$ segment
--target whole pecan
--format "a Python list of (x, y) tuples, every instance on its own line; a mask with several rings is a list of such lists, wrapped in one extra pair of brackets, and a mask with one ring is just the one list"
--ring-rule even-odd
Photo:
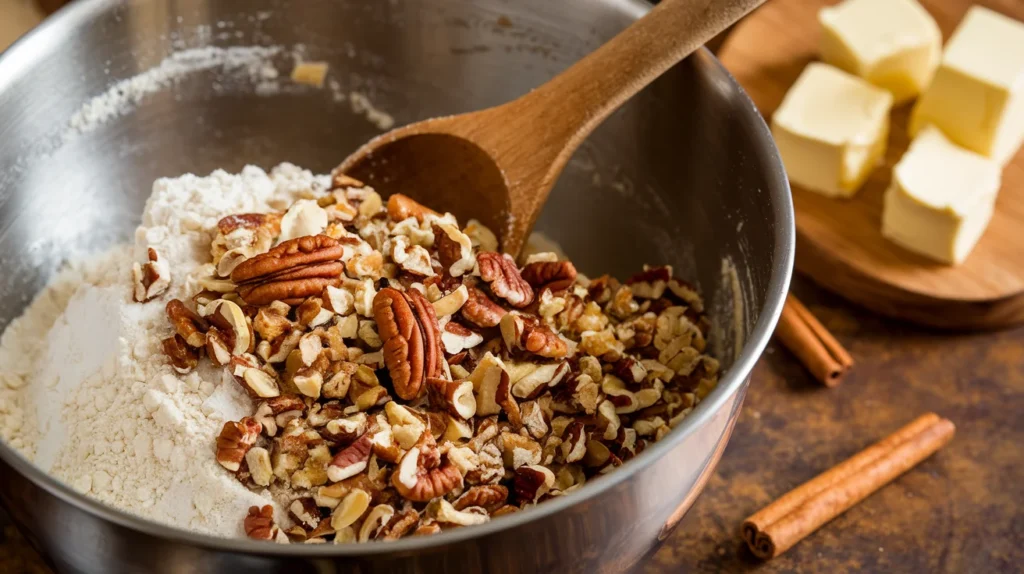
[(240, 264), (232, 271), (231, 278), (235, 283), (243, 283), (285, 271), (319, 263), (338, 261), (344, 253), (344, 246), (336, 240), (325, 235), (299, 237), (284, 242), (265, 253), (256, 256)]
[(487, 328), (497, 326), (507, 311), (488, 297), (484, 292), (474, 287), (467, 286), (469, 298), (460, 311), (462, 315), (466, 320), (475, 325), (480, 327)]
[(568, 288), (574, 283), (577, 276), (577, 272), (573, 264), (568, 261), (559, 261), (555, 262), (537, 262), (526, 265), (522, 271), (521, 275), (535, 290), (540, 291), (546, 288), (554, 292), (562, 291)]
[(244, 520), (244, 531), (249, 538), (261, 540), (273, 540), (276, 536), (278, 530), (273, 518), (274, 514), (274, 508), (270, 505), (266, 505), (261, 508), (256, 506), (249, 507), (248, 514)]
[(514, 260), (510, 255), (493, 252), (482, 252), (477, 254), (477, 259), (482, 279), (487, 282), (495, 295), (505, 300), (514, 307), (519, 308), (528, 306), (534, 300), (534, 293), (529, 283), (524, 280), (519, 271)]
[(471, 487), (453, 502), (453, 507), (457, 510), (461, 510), (473, 506), (482, 507), (489, 510), (499, 507), (504, 504), (508, 497), (509, 493), (507, 487), (500, 485), (482, 485)]

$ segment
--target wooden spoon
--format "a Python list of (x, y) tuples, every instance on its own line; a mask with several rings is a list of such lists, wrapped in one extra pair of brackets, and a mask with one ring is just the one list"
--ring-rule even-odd
[(376, 137), (345, 160), (338, 170), (371, 185), (385, 196), (400, 192), (441, 211), (450, 211), (464, 220), (475, 217), (498, 234), (505, 252), (517, 255), (541, 210), (550, 191), (575, 149), (604, 119), (645, 86), (765, 0), (665, 0), (617, 36), (539, 88), (506, 104), (475, 112), (417, 122)]

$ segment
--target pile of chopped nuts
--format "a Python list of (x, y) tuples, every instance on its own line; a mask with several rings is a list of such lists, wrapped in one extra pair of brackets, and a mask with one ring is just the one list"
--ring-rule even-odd
[[(220, 220), (207, 276), (198, 280), (192, 301), (171, 300), (165, 309), (176, 334), (162, 342), (173, 368), (187, 374), (204, 359), (223, 367), (256, 401), (253, 415), (225, 424), (216, 442), (218, 462), (249, 488), (287, 494), (290, 524), (276, 524), (272, 506), (252, 507), (243, 525), (249, 538), (310, 543), (388, 540), (477, 524), (574, 491), (590, 479), (615, 469), (674, 428), (717, 383), (718, 361), (704, 354), (709, 323), (699, 294), (665, 267), (650, 267), (623, 283), (607, 276), (589, 280), (552, 253), (531, 254), (521, 268), (511, 256), (499, 253), (496, 235), (475, 221), (462, 229), (452, 215), (435, 212), (400, 194), (384, 202), (379, 194), (354, 179), (336, 173), (330, 190), (312, 190), (283, 213), (233, 215)], [(168, 270), (156, 269), (160, 255), (152, 251), (147, 269), (136, 270), (139, 301), (150, 297)]]

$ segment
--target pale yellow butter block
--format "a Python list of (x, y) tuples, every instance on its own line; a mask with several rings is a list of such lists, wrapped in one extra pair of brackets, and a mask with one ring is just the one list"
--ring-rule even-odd
[(892, 182), (885, 195), (882, 222), (883, 236), (908, 249), (946, 264), (960, 264), (975, 246), (990, 221), (1000, 184), (1000, 166), (994, 161), (955, 145), (936, 128), (929, 126), (921, 131), (894, 169)]
[(912, 136), (925, 125), (934, 124), (957, 144), (993, 159), (1002, 165), (1012, 158), (1024, 139), (1024, 24), (982, 7), (974, 6), (969, 11), (947, 44), (940, 65), (932, 82), (922, 95), (913, 111), (910, 127)]
[(889, 113), (893, 100), (890, 93), (846, 72), (822, 63), (810, 63), (787, 94), (772, 119), (772, 132), (791, 182), (804, 188), (834, 197), (852, 197), (885, 154), (889, 127)]
[(928, 84), (934, 74), (940, 58), (942, 42), (941, 32), (932, 16), (915, 0), (846, 0), (834, 6), (823, 8), (819, 13), (819, 21), (822, 29), (821, 56), (825, 62), (863, 78), (893, 94), (896, 103), (917, 97)]

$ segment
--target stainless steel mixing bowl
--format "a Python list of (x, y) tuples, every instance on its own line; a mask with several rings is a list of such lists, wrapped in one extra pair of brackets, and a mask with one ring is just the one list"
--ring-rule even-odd
[[(0, 326), (8, 324), (66, 258), (131, 239), (154, 177), (290, 161), (325, 172), (378, 129), (335, 96), (358, 90), (401, 122), (495, 105), (538, 85), (642, 15), (649, 6), (637, 0), (79, 0), (21, 41), (0, 57)], [(278, 545), (206, 537), (150, 523), (100, 505), (39, 472), (12, 450), (0, 444), (0, 498), (16, 522), (60, 572), (359, 571), (618, 572), (635, 564), (664, 538), (697, 496), (727, 443), (751, 370), (775, 325), (791, 273), (794, 237), (792, 209), (786, 179), (768, 131), (748, 98), (708, 52), (700, 52), (670, 72), (607, 121), (574, 157), (537, 226), (570, 252), (584, 272), (630, 274), (643, 262), (668, 262), (700, 285), (718, 323), (714, 346), (726, 369), (720, 385), (675, 432), (617, 471), (575, 493), (485, 525), (391, 543), (341, 546)], [(89, 116), (90, 130), (69, 130), (69, 121), (84, 103), (116, 82), (155, 67), (174, 50), (204, 46), (282, 45), (275, 63), (286, 78), (295, 48), (310, 60), (328, 60), (335, 87), (318, 90), (278, 80), (279, 90), (255, 89), (245, 69), (217, 67), (181, 77), (104, 120)]]

